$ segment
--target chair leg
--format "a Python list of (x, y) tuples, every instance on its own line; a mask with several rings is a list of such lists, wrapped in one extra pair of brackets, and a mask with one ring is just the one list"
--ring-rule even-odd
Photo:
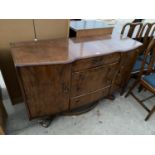
[(129, 97), (128, 96), (131, 92), (137, 85), (138, 84), (138, 80), (136, 80), (130, 88), (129, 90), (125, 96), (125, 97)]
[(138, 92), (140, 93), (143, 89), (143, 86), (141, 84), (138, 88)]
[(147, 121), (155, 111), (155, 105), (146, 117), (145, 120), (146, 121)]

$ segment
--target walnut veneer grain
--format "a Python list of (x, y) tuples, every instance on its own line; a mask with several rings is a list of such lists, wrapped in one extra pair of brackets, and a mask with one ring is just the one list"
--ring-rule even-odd
[(139, 49), (142, 44), (139, 42), (128, 38), (124, 39), (106, 36), (103, 38), (69, 39), (44, 40), (36, 42), (25, 42), (12, 44), (12, 54), (17, 73), (25, 100), (29, 114), (30, 119), (40, 117), (55, 115), (59, 113), (66, 112), (76, 109), (110, 95), (116, 91), (124, 89), (128, 81), (135, 60)]

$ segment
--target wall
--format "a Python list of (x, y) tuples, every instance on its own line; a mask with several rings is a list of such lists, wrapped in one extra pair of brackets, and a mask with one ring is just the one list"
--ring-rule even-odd
[[(10, 52), (10, 45), (8, 45), (12, 42), (27, 41), (34, 40), (35, 36), (34, 33), (33, 20), (31, 19), (9, 19), (5, 20), (0, 20), (0, 67), (9, 93), (12, 103), (15, 104), (22, 101), (22, 98), (20, 89), (15, 70)], [(36, 19), (38, 20), (34, 20), (38, 40), (39, 39), (48, 39), (61, 38), (68, 37), (69, 25), (69, 20), (62, 20), (50, 19), (46, 20), (42, 19)]]
[(69, 21), (67, 20), (53, 20), (45, 19), (47, 20), (43, 19), (45, 20), (35, 19), (37, 20), (34, 20), (36, 30), (37, 38), (40, 39), (46, 39), (57, 38), (68, 37), (69, 31)]

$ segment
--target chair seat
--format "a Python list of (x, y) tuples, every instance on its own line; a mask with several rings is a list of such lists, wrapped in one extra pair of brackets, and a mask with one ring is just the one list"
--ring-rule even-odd
[[(151, 59), (151, 55), (148, 55), (146, 59), (146, 63), (149, 64)], [(144, 59), (144, 55), (142, 55), (138, 57), (139, 60), (143, 60)], [(153, 68), (155, 68), (155, 62), (153, 65)]]
[[(149, 54), (146, 59), (146, 63), (148, 63), (149, 64), (151, 57)], [(143, 59), (144, 61), (144, 55), (141, 55), (137, 58), (142, 61)]]
[[(132, 72), (136, 72), (140, 71), (142, 63), (142, 60), (137, 59), (132, 70)], [(147, 64), (145, 64), (144, 69), (147, 69)]]
[(154, 88), (155, 88), (155, 73), (152, 73), (152, 74), (144, 76), (144, 77), (141, 78), (147, 83)]

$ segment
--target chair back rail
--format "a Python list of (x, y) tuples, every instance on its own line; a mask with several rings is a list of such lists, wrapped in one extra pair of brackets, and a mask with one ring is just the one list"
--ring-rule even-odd
[(144, 46), (147, 46), (152, 38), (154, 34), (155, 28), (155, 23), (148, 23), (144, 24), (142, 28), (138, 38), (141, 40), (142, 40), (143, 43), (147, 45)]
[(155, 31), (155, 22), (152, 27), (151, 35), (153, 38)]
[[(142, 28), (143, 24), (141, 23), (128, 23), (124, 25), (121, 32), (122, 37), (125, 33), (126, 28), (129, 27), (129, 29), (127, 33), (127, 37), (133, 38), (134, 31), (135, 33), (136, 31), (136, 35), (135, 39), (138, 38)], [(137, 31), (134, 30), (137, 28)]]

